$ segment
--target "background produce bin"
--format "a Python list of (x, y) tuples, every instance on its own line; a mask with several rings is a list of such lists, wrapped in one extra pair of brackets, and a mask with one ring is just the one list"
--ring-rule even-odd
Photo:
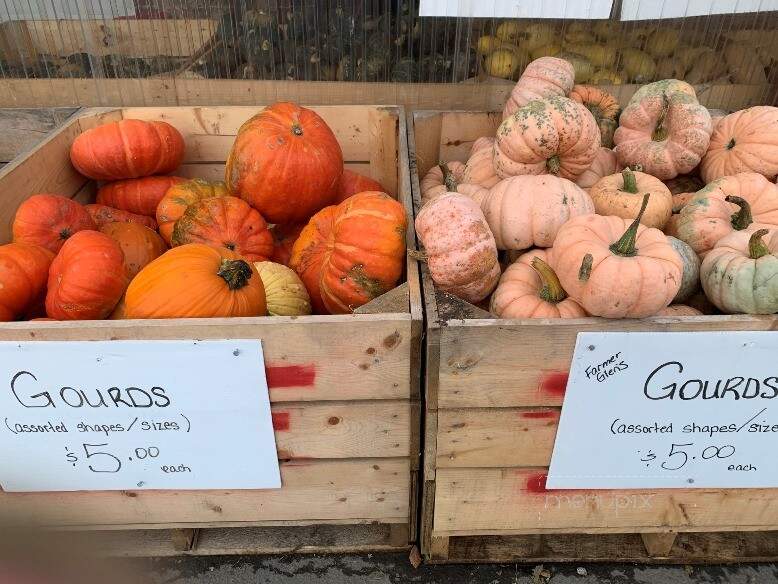
[[(427, 318), (424, 463), (421, 546), (423, 554), (432, 561), (664, 561), (678, 563), (753, 560), (778, 557), (778, 536), (762, 533), (778, 527), (778, 490), (761, 489), (625, 490), (548, 490), (545, 485), (577, 334), (586, 331), (761, 331), (778, 329), (778, 318), (771, 316), (703, 316), (678, 318), (654, 317), (640, 320), (574, 319), (501, 319), (436, 288), (424, 264), (422, 280)], [(419, 178), (440, 161), (466, 161), (473, 142), (479, 137), (493, 135), (502, 119), (501, 113), (420, 111), (409, 115), (409, 142), (414, 201), (417, 213), (421, 202)]]
[[(126, 555), (177, 553), (237, 553), (297, 551), (338, 551), (405, 548), (415, 539), (419, 427), (420, 342), (422, 323), (418, 269), (414, 260), (408, 259), (404, 284), (348, 315), (206, 319), (2, 323), (0, 340), (242, 339), (262, 339), (283, 487), (277, 490), (0, 493), (0, 518), (29, 525), (88, 530), (122, 530), (175, 529), (172, 539), (161, 532), (152, 537), (143, 531), (94, 539)], [(239, 126), (261, 107), (182, 108), (88, 109), (75, 116), (27, 154), (1, 170), (0, 239), (8, 242), (13, 214), (21, 202), (36, 192), (62, 193), (85, 203), (94, 197), (96, 184), (78, 174), (69, 163), (69, 148), (75, 137), (88, 128), (125, 118), (169, 121), (183, 134), (187, 155), (178, 174), (206, 178), (223, 178), (225, 160)], [(397, 106), (314, 107), (334, 132), (342, 148), (346, 167), (376, 178), (412, 212), (404, 110)], [(415, 249), (414, 225), (410, 220), (406, 238), (409, 249)], [(224, 527), (258, 527), (230, 531)]]

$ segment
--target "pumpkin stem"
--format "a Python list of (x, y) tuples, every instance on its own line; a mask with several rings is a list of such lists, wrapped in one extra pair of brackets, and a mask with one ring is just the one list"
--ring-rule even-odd
[(733, 148), (734, 148), (735, 144), (736, 144), (735, 139), (736, 138), (731, 138), (731, 140), (727, 143), (725, 147), (729, 150)]
[(762, 239), (763, 236), (768, 234), (770, 230), (764, 229), (760, 229), (752, 234), (749, 241), (749, 257), (755, 260), (771, 253), (769, 249)]
[(623, 180), (623, 184), (622, 191), (629, 193), (634, 194), (638, 193), (637, 183), (636, 178), (633, 171), (627, 166), (622, 172)]
[(231, 260), (223, 259), (219, 268), (217, 275), (223, 278), (227, 284), (230, 290), (237, 290), (244, 287), (252, 276), (252, 271), (251, 267), (245, 260), (239, 259)]
[(666, 93), (662, 94), (663, 105), (652, 136), (652, 141), (663, 141), (668, 137), (668, 132), (664, 125), (666, 120), (670, 105), (670, 101)]
[(740, 210), (731, 216), (731, 224), (735, 230), (743, 230), (753, 223), (753, 219), (750, 204), (744, 199), (737, 196), (729, 195), (725, 197), (726, 201), (739, 206)]
[(440, 168), (443, 174), (444, 180), (444, 184), (448, 192), (457, 192), (458, 183), (454, 175), (450, 170), (447, 163), (441, 161), (439, 164), (439, 168)]
[(534, 256), (530, 265), (536, 272), (541, 279), (542, 285), (538, 295), (541, 299), (547, 302), (556, 304), (567, 298), (567, 294), (562, 287), (557, 275), (549, 265), (538, 257)]
[(559, 175), (561, 169), (561, 165), (560, 160), (558, 155), (555, 155), (547, 160), (547, 168), (550, 174), (557, 176)]
[(642, 217), (646, 209), (650, 196), (647, 192), (643, 198), (642, 204), (638, 215), (619, 240), (611, 245), (609, 248), (614, 254), (626, 257), (631, 257), (637, 255), (637, 250), (635, 246), (638, 228)]
[(293, 122), (291, 129), (292, 129), (292, 133), (297, 136), (302, 136), (303, 134), (303, 130), (301, 126), (296, 122), (294, 124)]
[(591, 274), (592, 267), (593, 261), (593, 256), (588, 253), (584, 256), (579, 272), (578, 277), (579, 281), (584, 282), (588, 281)]

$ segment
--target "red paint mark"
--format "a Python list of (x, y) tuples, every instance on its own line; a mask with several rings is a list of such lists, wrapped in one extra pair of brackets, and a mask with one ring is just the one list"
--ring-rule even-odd
[(521, 417), (528, 419), (549, 419), (558, 418), (558, 413), (553, 410), (547, 410), (545, 411), (540, 411), (522, 412)]
[(526, 485), (525, 490), (531, 493), (536, 494), (544, 494), (550, 491), (546, 488), (547, 474), (543, 474), (542, 473), (530, 475), (526, 480)]
[(307, 365), (299, 365), (267, 366), (266, 371), (267, 382), (270, 389), (280, 388), (303, 387), (313, 387), (316, 376), (316, 367), (312, 364)]
[(569, 372), (546, 372), (541, 378), (539, 387), (541, 391), (558, 396), (564, 396), (566, 391), (567, 381), (568, 383)]
[(272, 423), (274, 430), (279, 431), (288, 431), (290, 427), (290, 414), (287, 412), (272, 412), (271, 415), (272, 419)]

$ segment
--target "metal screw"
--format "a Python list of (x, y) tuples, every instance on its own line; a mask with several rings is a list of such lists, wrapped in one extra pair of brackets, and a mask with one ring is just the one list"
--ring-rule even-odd
[(687, 483), (692, 484), (695, 482), (693, 478), (689, 478), (688, 480), (687, 478)]
[(239, 349), (235, 349), (233, 352), (234, 357), (235, 356), (238, 356), (240, 354), (240, 350)]
[(593, 345), (589, 345), (588, 348), (588, 350), (593, 351), (595, 350), (595, 346)]

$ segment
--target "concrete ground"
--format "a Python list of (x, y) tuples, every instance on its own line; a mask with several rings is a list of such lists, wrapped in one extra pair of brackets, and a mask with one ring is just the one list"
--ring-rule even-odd
[(134, 561), (134, 567), (149, 574), (148, 584), (277, 584), (291, 582), (305, 584), (392, 584), (408, 583), (429, 584), (627, 584), (697, 584), (773, 584), (778, 582), (778, 567), (774, 564), (761, 564), (730, 566), (683, 566), (581, 565), (571, 564), (538, 566), (516, 565), (446, 565), (411, 567), (406, 554), (370, 554), (363, 556), (350, 556), (192, 557)]

